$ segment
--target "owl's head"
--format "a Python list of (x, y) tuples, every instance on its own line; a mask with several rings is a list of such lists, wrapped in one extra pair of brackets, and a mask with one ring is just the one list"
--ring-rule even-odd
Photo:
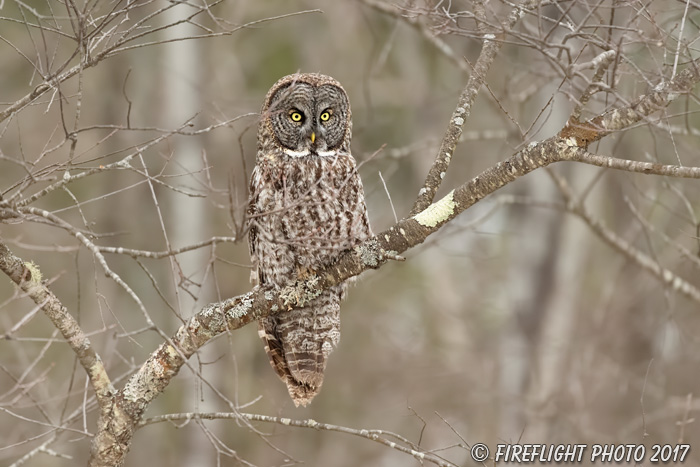
[(284, 76), (268, 92), (262, 108), (261, 131), (274, 139), (275, 144), (289, 157), (328, 156), (350, 152), (351, 126), (351, 110), (346, 92), (336, 80), (326, 75), (307, 73)]

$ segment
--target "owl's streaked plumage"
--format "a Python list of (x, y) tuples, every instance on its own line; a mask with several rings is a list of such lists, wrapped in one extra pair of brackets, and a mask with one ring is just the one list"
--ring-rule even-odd
[[(366, 209), (362, 184), (350, 151), (351, 129), (351, 112), (347, 94), (335, 79), (321, 74), (294, 74), (282, 78), (270, 89), (263, 104), (258, 134), (256, 166), (253, 171), (250, 184), (251, 197), (248, 210), (250, 252), (259, 283), (282, 287), (292, 280), (304, 277), (329, 264), (344, 250), (351, 248), (371, 235)], [(272, 366), (287, 386), (295, 405), (307, 405), (320, 390), (328, 356), (340, 339), (340, 304), (346, 288), (344, 283), (328, 290), (302, 308), (282, 311), (259, 321), (259, 332)]]

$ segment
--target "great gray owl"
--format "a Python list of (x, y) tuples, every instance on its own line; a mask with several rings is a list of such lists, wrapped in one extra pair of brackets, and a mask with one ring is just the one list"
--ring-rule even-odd
[[(331, 77), (319, 74), (293, 74), (280, 79), (268, 92), (262, 108), (258, 134), (256, 163), (250, 182), (251, 197), (248, 209), (250, 252), (259, 283), (282, 287), (294, 279), (306, 277), (328, 264), (344, 250), (351, 248), (371, 235), (362, 184), (350, 151), (351, 129), (351, 114), (348, 96), (340, 84)], [(295, 405), (307, 405), (320, 390), (328, 356), (340, 340), (339, 308), (347, 286), (343, 284), (329, 289), (302, 308), (283, 311), (260, 320), (259, 331), (272, 366), (286, 385)]]

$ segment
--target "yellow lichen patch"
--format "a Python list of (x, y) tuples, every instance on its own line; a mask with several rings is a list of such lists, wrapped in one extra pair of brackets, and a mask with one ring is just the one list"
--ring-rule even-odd
[(168, 344), (165, 348), (165, 350), (168, 355), (171, 359), (176, 358), (180, 355), (178, 351), (172, 345)]
[(432, 204), (427, 208), (413, 217), (418, 223), (426, 227), (433, 227), (447, 220), (453, 214), (456, 207), (456, 204), (454, 200), (454, 190), (453, 190), (440, 200)]
[(40, 284), (42, 280), (42, 274), (38, 266), (32, 261), (23, 263), (25, 267), (29, 272), (31, 276), (26, 278), (26, 279), (37, 284)]

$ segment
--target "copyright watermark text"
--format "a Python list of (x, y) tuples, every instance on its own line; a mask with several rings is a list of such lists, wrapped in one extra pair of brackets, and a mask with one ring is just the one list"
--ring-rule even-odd
[(483, 462), (491, 458), (496, 462), (523, 463), (551, 463), (555, 464), (591, 462), (604, 463), (632, 463), (637, 464), (641, 462), (658, 463), (681, 463), (685, 461), (692, 448), (689, 444), (656, 444), (648, 446), (640, 444), (497, 444), (492, 454), (490, 449), (485, 443), (475, 443), (471, 448), (470, 452), (472, 459), (478, 462)]

